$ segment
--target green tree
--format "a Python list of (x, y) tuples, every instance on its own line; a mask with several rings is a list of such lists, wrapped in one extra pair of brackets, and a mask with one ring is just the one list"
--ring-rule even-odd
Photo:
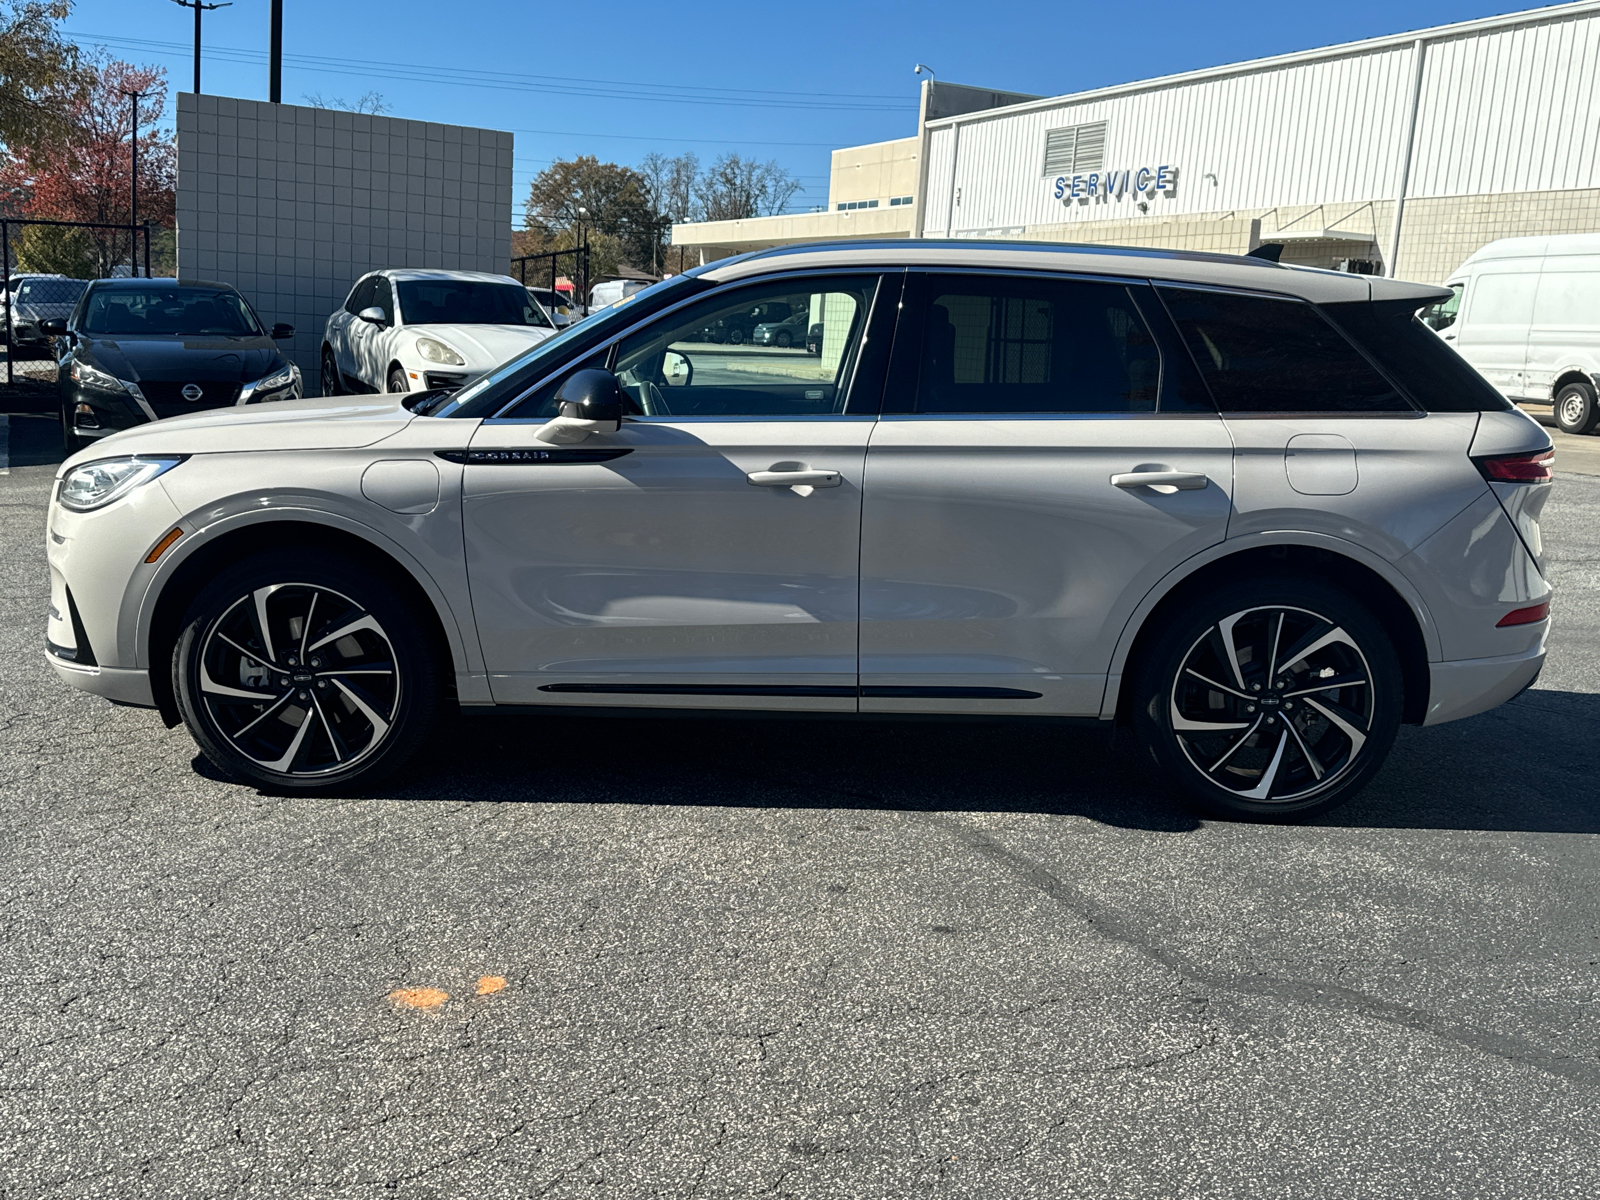
[(538, 245), (539, 249), (524, 249), (522, 253), (540, 253), (577, 246), (580, 227), (591, 248), (591, 277), (613, 273), (620, 267), (650, 270), (658, 233), (642, 176), (632, 168), (599, 161), (594, 155), (556, 161), (533, 180), (524, 211), (525, 235), (517, 241), (522, 246)]
[(71, 0), (0, 0), (0, 143), (12, 154), (61, 142), (72, 132), (71, 109), (86, 89), (76, 47), (62, 40), (57, 24), (71, 13)]
[(63, 275), (76, 279), (94, 278), (98, 273), (98, 258), (95, 245), (84, 229), (56, 226), (14, 226), (12, 241), (16, 271)]

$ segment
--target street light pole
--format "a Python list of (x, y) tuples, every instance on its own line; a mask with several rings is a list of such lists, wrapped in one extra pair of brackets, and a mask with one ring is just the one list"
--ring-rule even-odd
[(588, 257), (583, 225), (583, 218), (588, 215), (586, 208), (581, 206), (577, 209), (578, 217), (578, 227), (577, 248), (580, 283), (580, 295), (579, 300), (583, 314), (588, 315), (589, 304), (588, 287)]
[(232, 5), (232, 0), (225, 0), (221, 3), (205, 3), (200, 0), (172, 0), (181, 7), (193, 8), (195, 13), (194, 26), (194, 46), (193, 55), (194, 93), (198, 95), (201, 91), (201, 50), (202, 12)]
[(271, 0), (270, 21), (269, 70), (269, 101), (275, 104), (281, 103), (282, 46), (283, 0)]
[[(138, 215), (137, 207), (139, 114), (137, 105), (145, 93), (125, 90), (121, 93), (132, 99), (132, 135), (131, 152), (132, 158), (130, 240), (130, 272), (135, 278), (138, 274), (137, 237)], [(148, 231), (145, 238), (148, 250)]]

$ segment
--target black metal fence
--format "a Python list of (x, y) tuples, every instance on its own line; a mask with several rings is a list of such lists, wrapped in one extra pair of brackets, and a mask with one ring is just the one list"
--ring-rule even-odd
[[(145, 222), (140, 225), (0, 217), (0, 301), (3, 305), (3, 341), (6, 363), (4, 383), (12, 386), (16, 381), (16, 361), (25, 356), (51, 357), (51, 339), (38, 328), (41, 321), (68, 316), (91, 279), (122, 274), (150, 276), (152, 224)], [(53, 271), (24, 272), (13, 269), (14, 251), (23, 250), (22, 240), (33, 230), (77, 231), (93, 244), (75, 257), (76, 274)]]
[[(555, 293), (561, 259), (571, 257), (573, 265), (569, 277), (575, 280), (578, 293), (573, 299), (580, 312), (586, 312), (588, 304), (588, 285), (590, 257), (590, 248), (586, 240), (583, 245), (570, 249), (512, 258), (511, 263), (524, 286), (543, 286), (540, 281), (541, 275), (548, 273), (550, 290)], [(529, 263), (534, 264), (549, 264), (544, 268), (536, 268), (533, 273), (534, 277), (531, 284), (529, 278)]]

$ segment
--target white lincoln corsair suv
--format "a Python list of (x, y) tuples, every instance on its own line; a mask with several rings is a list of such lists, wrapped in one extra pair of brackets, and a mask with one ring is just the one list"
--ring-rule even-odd
[[(293, 402), (176, 417), (110, 436), (63, 464), (47, 522), (52, 591), (46, 655), (71, 685), (184, 722), (208, 758), (233, 777), (281, 793), (347, 789), (398, 767), (444, 712), (662, 708), (790, 712), (1025, 715), (1127, 723), (1189, 801), (1212, 813), (1269, 818), (1316, 812), (1352, 795), (1379, 769), (1401, 722), (1435, 724), (1475, 714), (1512, 698), (1539, 674), (1549, 620), (1537, 519), (1550, 488), (1551, 441), (1414, 318), (1442, 289), (1219, 255), (1038, 245), (899, 242), (804, 246), (723, 260), (663, 283), (534, 347), (459, 391)], [(730, 316), (781, 302), (823, 328), (817, 348), (731, 345), (706, 337)]]

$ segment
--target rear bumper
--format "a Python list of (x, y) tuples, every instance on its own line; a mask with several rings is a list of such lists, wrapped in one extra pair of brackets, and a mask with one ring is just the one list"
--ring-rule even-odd
[(45, 655), (46, 659), (64, 681), (80, 690), (103, 697), (116, 703), (149, 708), (157, 708), (148, 672), (140, 669), (124, 669), (99, 666), (82, 666), (67, 662), (47, 651)]
[(1431, 663), (1429, 705), (1423, 724), (1431, 726), (1469, 717), (1498, 706), (1513, 698), (1536, 680), (1545, 660), (1544, 638), (1536, 648), (1520, 654), (1495, 657)]

